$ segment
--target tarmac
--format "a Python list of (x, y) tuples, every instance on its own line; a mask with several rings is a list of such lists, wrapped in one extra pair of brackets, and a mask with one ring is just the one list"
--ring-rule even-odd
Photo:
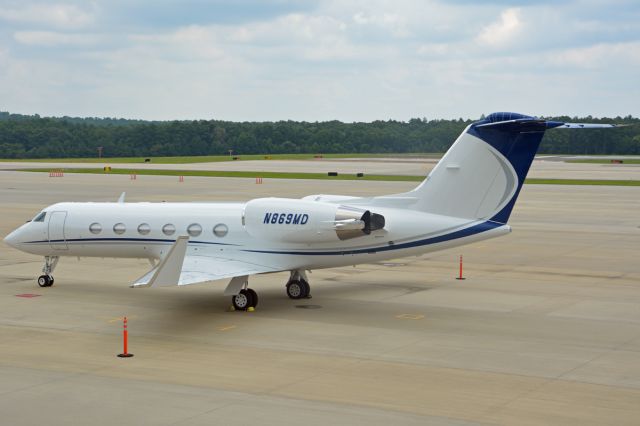
[[(131, 289), (127, 285), (150, 268), (144, 260), (64, 258), (56, 268), (54, 287), (40, 289), (35, 282), (43, 260), (0, 245), (0, 423), (10, 425), (77, 425), (346, 424), (378, 425), (399, 424), (638, 425), (640, 419), (640, 187), (525, 185), (512, 216), (512, 234), (450, 251), (374, 264), (314, 271), (310, 276), (313, 299), (290, 301), (283, 292), (287, 273), (251, 277), (251, 285), (261, 297), (256, 312), (228, 312), (230, 300), (221, 294), (226, 282), (162, 289)], [(409, 182), (269, 180), (258, 186), (252, 179), (210, 178), (140, 176), (134, 181), (125, 175), (68, 175), (51, 179), (47, 173), (0, 172), (0, 236), (4, 236), (47, 205), (59, 201), (108, 201), (127, 191), (127, 201), (245, 200), (263, 196), (299, 197), (316, 193), (371, 195), (405, 191), (414, 185)], [(122, 351), (122, 316), (129, 318), (129, 350), (136, 356), (124, 360), (115, 356)], [(456, 280), (459, 255), (464, 255), (464, 281)]]

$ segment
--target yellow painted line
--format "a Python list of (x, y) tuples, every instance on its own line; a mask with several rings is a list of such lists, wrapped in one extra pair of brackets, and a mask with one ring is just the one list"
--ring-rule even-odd
[(227, 326), (222, 326), (217, 328), (218, 331), (227, 331), (236, 328), (236, 326), (234, 325), (231, 325)]
[[(123, 322), (124, 317), (102, 317), (100, 318), (106, 320), (106, 322), (110, 323)], [(138, 317), (134, 315), (132, 316), (127, 316), (127, 318), (128, 320), (137, 318)]]
[(401, 314), (396, 316), (397, 320), (398, 319), (419, 320), (424, 319), (424, 315), (420, 314)]

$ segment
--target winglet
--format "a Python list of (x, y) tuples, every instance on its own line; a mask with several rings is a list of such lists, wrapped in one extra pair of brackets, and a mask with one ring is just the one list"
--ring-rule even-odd
[[(159, 265), (146, 275), (135, 282), (131, 287), (158, 287), (178, 285), (186, 252), (189, 236), (179, 236), (167, 254), (162, 260)], [(148, 276), (152, 274), (151, 278), (147, 280)]]
[(118, 197), (117, 203), (124, 203), (125, 201), (126, 192), (122, 192), (119, 198)]

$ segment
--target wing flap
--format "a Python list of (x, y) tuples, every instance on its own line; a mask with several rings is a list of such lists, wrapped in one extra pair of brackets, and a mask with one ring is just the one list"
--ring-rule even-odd
[(203, 255), (191, 255), (186, 257), (180, 277), (178, 285), (188, 285), (208, 281), (212, 281), (240, 276), (271, 272), (276, 272), (282, 270), (277, 268), (241, 260), (222, 257), (214, 257)]
[(179, 260), (166, 261), (172, 255), (171, 251), (160, 264), (133, 283), (130, 287), (153, 287), (177, 285), (181, 286), (242, 276), (271, 272), (278, 272), (285, 269), (228, 257), (201, 255), (184, 255), (180, 265), (179, 274), (176, 274), (175, 266)]

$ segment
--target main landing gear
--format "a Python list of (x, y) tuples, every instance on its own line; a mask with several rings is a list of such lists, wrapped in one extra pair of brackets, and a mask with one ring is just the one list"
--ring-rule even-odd
[[(258, 295), (254, 290), (248, 287), (248, 276), (239, 276), (233, 278), (228, 285), (224, 292), (227, 296), (231, 295), (233, 310), (252, 311), (258, 304)], [(293, 270), (286, 285), (286, 292), (289, 298), (296, 300), (306, 298), (311, 298), (310, 291), (310, 286), (306, 274), (304, 270)]]
[(239, 310), (247, 310), (250, 308), (255, 308), (258, 303), (258, 295), (253, 289), (249, 288), (244, 288), (237, 294), (232, 297), (232, 302), (234, 309)]
[(43, 275), (38, 277), (37, 282), (40, 287), (51, 287), (54, 283), (54, 278), (52, 274), (58, 262), (59, 258), (58, 256), (45, 256), (45, 263), (42, 269)]
[(291, 271), (291, 274), (289, 280), (286, 285), (286, 292), (289, 298), (296, 300), (306, 298), (311, 298), (310, 291), (311, 291), (305, 271)]
[(258, 294), (252, 289), (248, 288), (248, 276), (239, 276), (232, 279), (225, 290), (225, 295), (231, 295), (232, 306), (234, 310), (251, 311), (258, 305)]

